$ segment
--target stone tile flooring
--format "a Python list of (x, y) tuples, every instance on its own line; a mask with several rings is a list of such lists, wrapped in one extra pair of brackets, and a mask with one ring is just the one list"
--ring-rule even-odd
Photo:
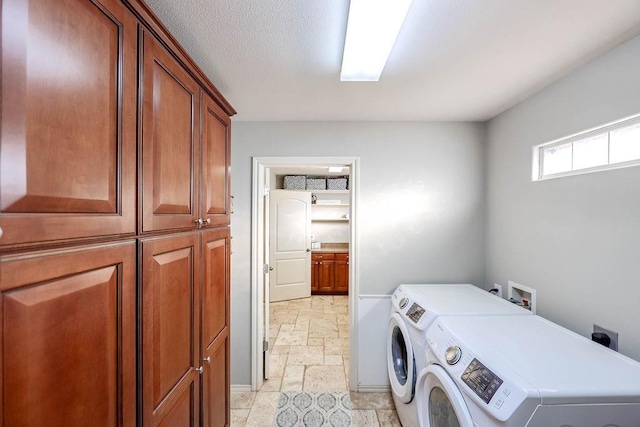
[[(271, 427), (276, 410), (280, 391), (348, 391), (348, 369), (349, 359), (348, 296), (311, 296), (313, 297), (270, 304), (270, 377), (258, 392), (231, 392), (231, 427)], [(351, 392), (353, 426), (379, 427), (400, 426), (390, 393), (357, 393)]]

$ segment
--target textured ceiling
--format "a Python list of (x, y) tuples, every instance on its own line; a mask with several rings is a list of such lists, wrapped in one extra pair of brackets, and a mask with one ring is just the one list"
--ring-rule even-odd
[(356, 120), (483, 121), (495, 116), (581, 65), (640, 33), (640, 0), (414, 0), (379, 82), (340, 82), (339, 77), (349, 0), (146, 0), (149, 5), (238, 112), (233, 120), (252, 121), (281, 121)]

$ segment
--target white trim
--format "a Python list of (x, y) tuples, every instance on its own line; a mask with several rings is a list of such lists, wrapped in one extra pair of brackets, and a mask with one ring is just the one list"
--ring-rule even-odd
[(610, 151), (610, 132), (631, 125), (640, 123), (640, 114), (636, 114), (628, 117), (595, 127), (538, 145), (533, 147), (532, 166), (532, 181), (540, 181), (595, 172), (618, 169), (640, 165), (640, 159), (635, 159), (624, 162), (609, 163), (609, 156), (606, 164), (596, 166), (588, 168), (574, 169), (559, 173), (543, 175), (544, 155), (541, 154), (543, 150), (549, 147), (558, 146), (578, 141), (602, 134), (607, 134), (608, 142), (608, 151)]
[(358, 392), (365, 393), (390, 393), (391, 391), (391, 387), (389, 386), (362, 386), (362, 385), (358, 387)]
[(261, 261), (264, 257), (264, 226), (261, 220), (264, 214), (264, 200), (261, 189), (265, 186), (265, 168), (291, 166), (345, 165), (350, 167), (350, 229), (350, 236), (349, 249), (350, 253), (349, 304), (349, 346), (350, 350), (349, 361), (349, 386), (352, 391), (358, 391), (357, 363), (358, 353), (357, 297), (359, 293), (359, 259), (358, 224), (359, 176), (359, 157), (255, 157), (251, 160), (253, 164), (252, 173), (251, 260), (251, 323), (252, 327), (251, 336), (251, 389), (255, 391), (261, 387), (263, 381), (260, 375), (264, 370), (261, 354), (262, 345), (261, 338), (261, 319), (263, 318), (264, 280)]
[(233, 385), (233, 383), (230, 387), (232, 393), (237, 392), (251, 392), (251, 385)]

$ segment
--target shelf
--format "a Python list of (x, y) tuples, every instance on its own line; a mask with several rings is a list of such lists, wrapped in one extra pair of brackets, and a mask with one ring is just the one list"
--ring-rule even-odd
[(311, 221), (314, 222), (347, 222), (350, 220), (347, 218), (312, 218)]
[(327, 208), (332, 207), (337, 208), (344, 207), (348, 207), (351, 205), (347, 204), (312, 204), (312, 207), (320, 207)]
[(304, 191), (309, 191), (313, 193), (324, 194), (331, 194), (329, 193), (338, 194), (347, 194), (351, 191), (349, 190), (306, 190)]

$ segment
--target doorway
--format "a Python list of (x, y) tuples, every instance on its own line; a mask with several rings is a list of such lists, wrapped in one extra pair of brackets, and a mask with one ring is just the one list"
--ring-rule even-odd
[[(289, 157), (277, 158), (255, 157), (253, 161), (252, 202), (252, 279), (252, 345), (252, 382), (251, 387), (255, 392), (263, 386), (265, 369), (268, 370), (269, 350), (265, 340), (269, 335), (269, 234), (269, 211), (268, 196), (274, 176), (273, 171), (289, 168), (301, 168), (300, 170), (332, 166), (343, 166), (349, 168), (349, 183), (348, 200), (349, 204), (348, 221), (349, 290), (347, 296), (335, 300), (338, 305), (348, 307), (348, 347), (348, 373), (346, 381), (350, 390), (357, 391), (357, 321), (357, 299), (359, 285), (358, 280), (358, 245), (357, 230), (359, 159), (355, 157)], [(303, 304), (318, 304), (333, 303), (333, 297), (328, 296), (307, 301)]]

